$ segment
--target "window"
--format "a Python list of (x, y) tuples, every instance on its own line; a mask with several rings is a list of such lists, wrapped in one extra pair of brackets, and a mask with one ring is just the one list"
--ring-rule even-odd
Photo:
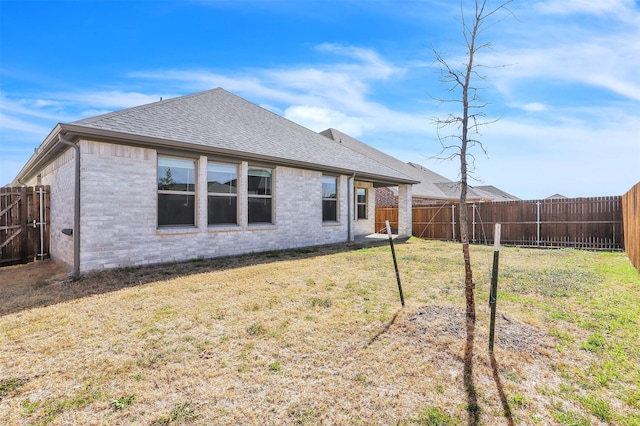
[(182, 225), (195, 226), (195, 160), (163, 157), (158, 157), (158, 180), (157, 184), (158, 192), (158, 226), (180, 226)]
[(273, 172), (271, 169), (255, 168), (248, 168), (248, 223), (273, 223), (272, 216), (272, 187), (273, 183), (272, 176)]
[(238, 209), (237, 196), (237, 166), (228, 164), (208, 163), (207, 177), (208, 205), (208, 225), (233, 224), (237, 224), (237, 213)]
[(322, 217), (323, 221), (337, 221), (337, 178), (329, 176), (322, 176)]
[(356, 219), (367, 219), (367, 192), (366, 188), (356, 188)]

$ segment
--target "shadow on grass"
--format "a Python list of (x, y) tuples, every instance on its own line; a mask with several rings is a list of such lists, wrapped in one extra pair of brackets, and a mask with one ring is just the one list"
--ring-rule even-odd
[(499, 370), (495, 356), (492, 352), (490, 355), (491, 365), (493, 373), (493, 377), (499, 394), (505, 417), (509, 426), (513, 426), (515, 425), (512, 413), (499, 375)]
[[(363, 242), (345, 243), (277, 251), (271, 251), (238, 256), (194, 260), (180, 263), (154, 265), (150, 266), (119, 268), (87, 273), (75, 281), (66, 279), (29, 281), (29, 269), (33, 264), (21, 265), (10, 270), (0, 270), (0, 317), (6, 315), (39, 307), (44, 307), (56, 304), (155, 282), (209, 272), (246, 267), (259, 264), (276, 263), (280, 261), (311, 258), (344, 252), (355, 251), (365, 248), (388, 246), (388, 240), (382, 239)], [(395, 244), (404, 243), (407, 239), (395, 239)], [(22, 284), (2, 285), (13, 280)], [(26, 274), (19, 281), (15, 276), (16, 274)]]

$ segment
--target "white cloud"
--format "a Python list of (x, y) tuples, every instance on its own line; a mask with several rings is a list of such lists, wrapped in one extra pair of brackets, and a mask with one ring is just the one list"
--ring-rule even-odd
[(534, 4), (535, 9), (540, 13), (545, 14), (573, 14), (580, 13), (596, 15), (614, 14), (622, 16), (625, 12), (634, 9), (634, 0), (549, 0), (540, 2)]
[(38, 108), (55, 106), (56, 107), (62, 106), (60, 102), (46, 99), (36, 99), (33, 103), (34, 106)]
[(60, 117), (60, 112), (57, 107), (54, 112), (45, 108), (48, 106), (58, 106), (57, 102), (51, 100), (29, 99), (20, 99), (16, 100), (8, 98), (1, 93), (0, 94), (0, 109), (12, 116), (25, 116), (39, 119), (54, 120)]
[(341, 55), (360, 61), (360, 64), (335, 64), (334, 67), (342, 72), (350, 72), (358, 71), (360, 79), (365, 79), (384, 80), (393, 77), (400, 77), (404, 72), (403, 68), (396, 67), (380, 57), (379, 53), (374, 50), (351, 46), (337, 45), (339, 44), (324, 43), (317, 47), (318, 50)]
[[(632, 0), (572, 0), (568, 1), (553, 1), (536, 3), (534, 9), (528, 9), (525, 4), (517, 13), (523, 20), (508, 27), (507, 36), (496, 40), (493, 44), (501, 46), (500, 52), (485, 51), (478, 62), (494, 66), (507, 64), (511, 66), (493, 70), (489, 81), (495, 81), (497, 87), (507, 94), (518, 94), (518, 87), (526, 88), (536, 83), (534, 79), (544, 79), (545, 83), (581, 84), (593, 88), (605, 89), (615, 95), (636, 101), (640, 101), (640, 54), (640, 12)], [(589, 13), (593, 15), (589, 20), (560, 16), (551, 19), (543, 14)], [(558, 96), (568, 95), (561, 92)], [(541, 102), (535, 98), (532, 102)]]
[(115, 91), (82, 91), (74, 93), (57, 94), (58, 99), (62, 99), (66, 102), (72, 102), (75, 104), (88, 105), (94, 108), (105, 109), (122, 109), (155, 102), (160, 100), (161, 95), (152, 95), (135, 92)]
[(515, 106), (525, 111), (532, 112), (540, 112), (548, 110), (548, 106), (543, 103), (537, 102), (533, 102), (522, 105), (517, 106)]
[(0, 126), (2, 133), (6, 134), (9, 131), (17, 131), (23, 133), (28, 134), (32, 137), (42, 137), (47, 134), (51, 129), (33, 122), (32, 121), (28, 121), (22, 118), (9, 116), (3, 113), (0, 113)]
[[(318, 51), (348, 58), (339, 62), (331, 61), (310, 65), (263, 69), (255, 69), (227, 74), (222, 74), (204, 70), (164, 70), (133, 73), (129, 76), (143, 79), (164, 81), (172, 80), (192, 90), (204, 90), (216, 87), (222, 87), (239, 95), (266, 105), (274, 112), (285, 111), (285, 116), (309, 128), (323, 130), (328, 127), (338, 128), (355, 136), (374, 129), (397, 131), (402, 127), (405, 131), (418, 125), (414, 116), (391, 110), (369, 99), (372, 86), (393, 77), (400, 78), (405, 71), (384, 59), (375, 50), (327, 43), (317, 46)], [(419, 125), (425, 126), (425, 118), (419, 118)]]
[(360, 137), (364, 131), (368, 126), (366, 121), (360, 118), (354, 117), (350, 117), (341, 112), (325, 108), (303, 105), (289, 107), (285, 111), (284, 116), (288, 119), (317, 132), (323, 131), (328, 128), (336, 128), (354, 137)]
[[(557, 125), (527, 120), (501, 120), (491, 128), (488, 143), (490, 160), (480, 159), (480, 171), (487, 180), (498, 186), (511, 184), (511, 180), (516, 181), (521, 193), (516, 196), (541, 197), (547, 192), (561, 192), (568, 196), (619, 195), (640, 179), (640, 171), (636, 168), (640, 160), (640, 149), (635, 136), (640, 120), (632, 117), (620, 122), (603, 121), (567, 123)], [(512, 173), (504, 172), (513, 169)], [(604, 190), (605, 187), (614, 189)]]

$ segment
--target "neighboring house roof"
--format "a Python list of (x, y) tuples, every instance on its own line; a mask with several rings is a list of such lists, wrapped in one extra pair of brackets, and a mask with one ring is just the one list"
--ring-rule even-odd
[[(418, 164), (410, 162), (409, 165), (415, 170), (413, 173), (421, 178), (421, 184), (413, 186), (421, 192), (414, 196), (425, 198), (453, 201), (458, 201), (460, 197), (460, 182), (453, 181), (442, 176)], [(468, 187), (467, 199), (471, 201), (481, 198), (473, 192), (472, 188)], [(424, 192), (425, 196), (420, 195)]]
[(565, 199), (569, 198), (561, 194), (556, 193), (556, 194), (550, 196), (545, 199)]
[(67, 147), (58, 142), (58, 134), (70, 137), (94, 139), (124, 143), (132, 143), (159, 148), (169, 148), (270, 162), (278, 164), (344, 174), (356, 174), (356, 178), (391, 185), (416, 183), (413, 178), (358, 151), (339, 145), (308, 129), (220, 88), (87, 118), (67, 124), (58, 124), (52, 131), (18, 175), (16, 181), (31, 177), (48, 160)]
[[(453, 181), (414, 162), (405, 163), (335, 129), (331, 128), (319, 133), (352, 149), (358, 151), (411, 177), (420, 182), (412, 186), (412, 198), (418, 198), (451, 201), (458, 201), (460, 197), (460, 182)], [(519, 199), (493, 186), (468, 186), (467, 201), (499, 201), (516, 200)], [(390, 189), (395, 192), (395, 188)]]
[(490, 185), (484, 185), (482, 186), (473, 186), (473, 190), (478, 194), (484, 198), (488, 198), (492, 201), (516, 201), (521, 199), (508, 193), (494, 186)]
[[(412, 188), (412, 197), (418, 197), (442, 200), (456, 198), (455, 196), (451, 196), (436, 184), (443, 182), (455, 184), (444, 177), (423, 167), (413, 163), (405, 163), (354, 138), (336, 129), (330, 128), (319, 133), (341, 145), (343, 145), (370, 157), (418, 181)], [(394, 188), (390, 188), (395, 192), (398, 191)]]

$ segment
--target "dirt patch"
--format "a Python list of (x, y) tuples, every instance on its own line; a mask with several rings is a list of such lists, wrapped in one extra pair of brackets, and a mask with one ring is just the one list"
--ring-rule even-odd
[[(436, 338), (440, 338), (444, 336), (454, 338), (461, 341), (466, 337), (465, 312), (459, 308), (446, 306), (431, 305), (421, 307), (411, 316), (407, 320), (411, 327), (411, 334), (416, 337), (418, 341), (425, 343)], [(496, 317), (495, 336), (495, 346), (508, 351), (524, 353), (536, 358), (548, 353), (554, 345), (548, 334), (532, 326), (517, 321), (499, 313)], [(488, 327), (484, 327), (486, 320), (483, 316), (479, 314), (476, 328), (478, 341), (488, 341)]]
[(0, 316), (30, 308), (49, 305), (54, 299), (58, 299), (56, 292), (51, 290), (58, 284), (67, 280), (66, 273), (62, 267), (49, 260), (4, 267), (0, 268), (0, 301)]

